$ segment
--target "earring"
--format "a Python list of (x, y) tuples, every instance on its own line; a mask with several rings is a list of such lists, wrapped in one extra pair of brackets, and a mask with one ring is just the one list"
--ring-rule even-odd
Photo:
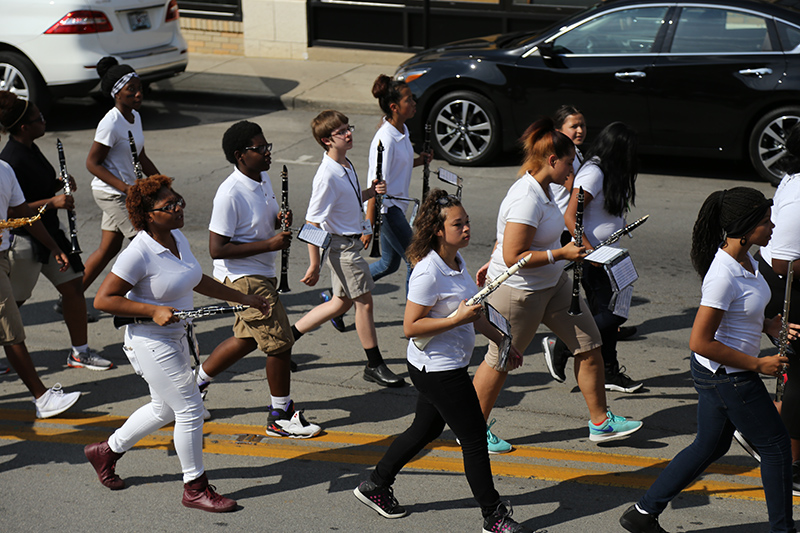
[(747, 244), (747, 238), (746, 236), (742, 236), (740, 239), (740, 243), (743, 247), (744, 246)]

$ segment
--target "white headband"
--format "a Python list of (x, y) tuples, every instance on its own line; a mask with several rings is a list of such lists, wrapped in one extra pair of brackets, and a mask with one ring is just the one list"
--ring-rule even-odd
[(114, 85), (110, 93), (112, 98), (128, 84), (131, 79), (138, 76), (136, 72), (129, 72), (119, 79)]

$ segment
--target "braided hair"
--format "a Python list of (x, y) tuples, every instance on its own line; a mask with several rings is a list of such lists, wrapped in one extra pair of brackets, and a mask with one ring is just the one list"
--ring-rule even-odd
[(693, 229), (691, 256), (692, 264), (701, 277), (705, 277), (718, 249), (726, 247), (726, 238), (740, 238), (743, 245), (747, 243), (747, 236), (761, 221), (772, 203), (758, 190), (747, 187), (738, 187), (727, 190), (717, 191), (708, 196), (701, 208)]
[(413, 267), (431, 251), (437, 248), (438, 242), (436, 233), (444, 228), (448, 208), (462, 205), (460, 200), (443, 189), (436, 188), (431, 190), (421, 206), (414, 222), (414, 232), (411, 242), (406, 250), (406, 257)]

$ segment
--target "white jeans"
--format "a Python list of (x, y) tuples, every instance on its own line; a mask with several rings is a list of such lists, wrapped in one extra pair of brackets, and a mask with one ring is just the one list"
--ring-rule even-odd
[(149, 325), (135, 325), (126, 327), (124, 350), (137, 374), (141, 375), (149, 385), (151, 401), (134, 412), (121, 427), (108, 440), (110, 448), (117, 453), (124, 453), (133, 447), (139, 440), (174, 420), (174, 445), (182, 467), (184, 484), (198, 478), (204, 473), (202, 450), (203, 406), (201, 395), (192, 372), (186, 334), (183, 329), (167, 329)]

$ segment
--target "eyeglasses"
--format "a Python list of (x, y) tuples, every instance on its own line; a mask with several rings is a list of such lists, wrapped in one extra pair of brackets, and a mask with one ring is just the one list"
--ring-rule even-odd
[(42, 113), (41, 113), (35, 118), (25, 122), (25, 124), (31, 124), (39, 122), (44, 123), (45, 121), (44, 117)]
[(176, 200), (171, 201), (160, 208), (155, 208), (148, 211), (149, 212), (164, 212), (173, 213), (177, 211), (179, 207), (182, 209), (186, 207), (186, 202), (184, 198), (181, 197)]
[(458, 197), (453, 195), (448, 195), (443, 197), (438, 198), (437, 202), (440, 206), (445, 207), (451, 206), (460, 201)]
[(244, 150), (247, 151), (253, 151), (259, 153), (260, 155), (264, 155), (268, 152), (271, 153), (273, 145), (272, 143), (266, 143), (266, 144), (255, 146), (245, 147)]
[(337, 131), (331, 133), (331, 136), (338, 136), (345, 137), (349, 131), (350, 134), (351, 133), (355, 130), (355, 126), (353, 125), (349, 125), (343, 130)]

